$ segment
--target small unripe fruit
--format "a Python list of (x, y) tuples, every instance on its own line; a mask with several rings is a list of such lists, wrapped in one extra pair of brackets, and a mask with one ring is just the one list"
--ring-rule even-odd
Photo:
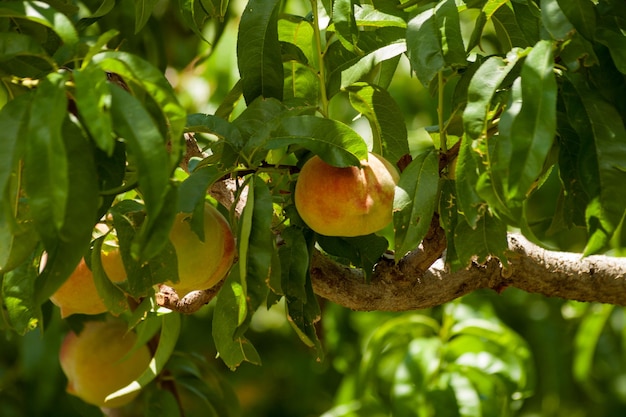
[[(61, 309), (61, 316), (64, 318), (73, 314), (86, 314), (93, 315), (103, 313), (107, 311), (107, 309), (95, 286), (93, 274), (86, 263), (85, 259), (81, 259), (80, 263), (74, 271), (61, 287), (50, 297), (50, 300)], [(126, 280), (126, 274), (119, 249), (113, 249), (113, 250), (101, 253), (102, 267), (111, 281), (116, 282), (120, 282)]]
[(182, 297), (191, 291), (211, 288), (225, 277), (233, 263), (236, 250), (234, 238), (229, 224), (217, 209), (206, 202), (204, 210), (204, 243), (190, 227), (191, 213), (181, 213), (177, 214), (169, 236), (177, 254), (179, 282), (175, 283), (168, 282), (167, 285), (175, 289), (178, 295)]
[(67, 334), (62, 344), (59, 356), (61, 367), (68, 380), (67, 391), (88, 403), (101, 407), (113, 408), (122, 406), (130, 402), (138, 395), (138, 391), (126, 395), (109, 401), (104, 401), (107, 396), (129, 384), (142, 374), (149, 364), (151, 357), (148, 347), (144, 345), (135, 350), (129, 355), (136, 341), (136, 336), (134, 332), (128, 331), (126, 323), (119, 321), (91, 321), (85, 323), (83, 330), (78, 334), (71, 332)]
[(295, 204), (299, 214), (306, 224), (317, 233), (328, 236), (339, 236), (348, 237), (365, 235), (379, 231), (388, 225), (392, 220), (392, 215), (395, 187), (399, 179), (398, 171), (383, 157), (370, 153), (367, 161), (361, 161), (361, 167), (333, 167), (317, 156), (312, 157), (302, 167), (295, 187)]

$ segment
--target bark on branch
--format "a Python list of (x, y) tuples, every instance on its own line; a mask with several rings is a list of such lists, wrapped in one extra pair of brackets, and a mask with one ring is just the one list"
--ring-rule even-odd
[(518, 288), (527, 292), (580, 301), (626, 305), (626, 258), (615, 258), (604, 256), (591, 256), (584, 258), (579, 254), (549, 251), (536, 246), (519, 234), (510, 234), (508, 238), (509, 246), (509, 268), (504, 270), (498, 259), (492, 259), (481, 265), (475, 263), (467, 269), (453, 273), (447, 271), (442, 260), (438, 260), (422, 274), (407, 274), (412, 265), (421, 261), (420, 253), (416, 251), (411, 253), (397, 266), (387, 262), (379, 263), (369, 283), (365, 283), (361, 270), (346, 268), (319, 254), (313, 257), (311, 273), (314, 291), (324, 298), (354, 310), (402, 311), (429, 308), (445, 303), (481, 288), (489, 288), (499, 291), (509, 286)]

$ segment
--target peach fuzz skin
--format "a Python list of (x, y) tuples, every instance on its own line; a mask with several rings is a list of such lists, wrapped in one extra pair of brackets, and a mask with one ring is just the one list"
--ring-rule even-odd
[(128, 356), (136, 340), (135, 333), (127, 331), (127, 325), (120, 321), (89, 321), (84, 323), (82, 331), (78, 334), (71, 332), (67, 334), (61, 346), (59, 358), (62, 369), (68, 380), (67, 391), (88, 403), (101, 407), (113, 408), (120, 407), (130, 402), (138, 395), (138, 391), (108, 401), (104, 401), (108, 395), (128, 385), (143, 373), (150, 363), (151, 355), (146, 345), (141, 346)]
[(178, 213), (170, 233), (170, 239), (175, 249), (178, 260), (179, 283), (166, 282), (166, 285), (170, 286), (176, 290), (178, 296), (182, 297), (191, 291), (211, 288), (225, 277), (233, 263), (236, 250), (235, 241), (230, 226), (226, 220), (216, 208), (207, 203), (204, 212), (204, 229), (205, 239), (203, 243), (193, 231), (189, 223), (191, 219), (191, 213)]
[(316, 155), (304, 164), (297, 181), (295, 192), (295, 203), (300, 216), (311, 229), (322, 235), (351, 237), (366, 235), (381, 230), (391, 222), (395, 187), (399, 179), (398, 171), (385, 159), (371, 152), (367, 161), (361, 161), (361, 167), (335, 167), (328, 164)]
[[(96, 288), (93, 275), (83, 257), (75, 270), (65, 282), (50, 298), (53, 303), (59, 307), (63, 318), (73, 314), (86, 314), (93, 315), (103, 313), (107, 311), (106, 307)], [(113, 282), (123, 282), (126, 278), (126, 274), (119, 250), (115, 249), (108, 252), (101, 253), (102, 266), (108, 277)]]

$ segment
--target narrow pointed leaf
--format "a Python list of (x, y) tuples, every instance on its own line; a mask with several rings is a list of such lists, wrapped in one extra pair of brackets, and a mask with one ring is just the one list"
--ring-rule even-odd
[(357, 45), (358, 41), (359, 33), (354, 14), (354, 6), (356, 2), (355, 0), (334, 0), (332, 17), (337, 34), (338, 37), (343, 46), (349, 51), (358, 53), (360, 51)]
[(467, 105), (463, 114), (464, 129), (471, 139), (477, 139), (482, 136), (486, 135), (487, 130), (488, 116), (492, 100), (496, 90), (505, 78), (511, 71), (516, 64), (516, 60), (507, 61), (499, 57), (489, 57), (478, 69), (472, 78), (469, 85), (467, 95)]
[(153, 10), (158, 1), (159, 0), (135, 0), (135, 34), (139, 33), (148, 21), (151, 16)]
[(368, 150), (363, 138), (347, 125), (335, 120), (303, 115), (283, 119), (278, 129), (270, 140), (267, 147), (272, 149), (294, 144), (298, 144), (316, 153), (326, 162), (332, 165), (342, 167), (358, 165), (360, 160), (367, 159)]
[(429, 229), (434, 210), (438, 203), (437, 199), (439, 183), (438, 160), (436, 152), (428, 151), (417, 156), (402, 173), (395, 195), (393, 220), (395, 232), (395, 254), (396, 260), (400, 259), (408, 252), (417, 248)]
[(540, 2), (542, 22), (543, 22), (544, 26), (550, 34), (555, 40), (563, 40), (567, 38), (570, 32), (574, 30), (574, 27), (563, 12), (557, 0), (541, 0)]
[(53, 30), (69, 48), (78, 43), (78, 35), (71, 21), (62, 13), (56, 10), (51, 6), (42, 1), (5, 1), (0, 4), (0, 17), (19, 18), (24, 18), (33, 22), (41, 24)]
[(63, 139), (63, 150), (67, 163), (66, 173), (68, 178), (67, 201), (64, 220), (57, 236), (47, 242), (46, 250), (48, 255), (45, 267), (37, 279), (36, 284), (35, 300), (37, 304), (42, 304), (56, 291), (73, 271), (89, 247), (94, 226), (98, 219), (97, 213), (99, 205), (98, 184), (98, 176), (93, 155), (94, 150), (90, 142), (85, 138), (81, 129), (65, 117), (61, 135)]
[(122, 290), (113, 283), (106, 273), (102, 264), (101, 252), (103, 243), (106, 236), (103, 236), (95, 240), (91, 256), (91, 268), (95, 285), (97, 290), (105, 305), (108, 311), (114, 315), (120, 314), (128, 309), (128, 305), (126, 296)]
[(598, 172), (589, 174), (596, 179), (593, 183), (595, 189), (590, 189), (592, 199), (587, 209), (587, 220), (589, 231), (591, 235), (585, 253), (590, 254), (602, 249), (620, 222), (626, 206), (626, 197), (621, 190), (626, 178), (626, 151), (623, 146), (622, 138), (626, 137), (626, 129), (622, 120), (614, 106), (589, 87), (582, 77), (572, 75), (569, 78), (582, 102), (584, 113), (578, 113), (578, 118), (572, 119), (574, 112), (570, 117), (574, 128), (579, 134), (592, 133), (593, 141)]
[(545, 160), (555, 140), (556, 126), (556, 113), (557, 85), (553, 70), (554, 62), (552, 51), (552, 43), (548, 41), (542, 41), (535, 46), (524, 62), (521, 73), (521, 108), (512, 122), (509, 139), (511, 150), (510, 167), (508, 181), (508, 199), (524, 199), (536, 180), (542, 172)]
[(243, 94), (247, 104), (251, 103), (256, 97), (275, 98), (282, 101), (283, 95), (283, 67), (277, 25), (280, 0), (250, 0), (241, 17), (238, 36), (237, 51), (238, 64), (243, 86)]
[(51, 247), (65, 221), (69, 190), (68, 161), (62, 133), (62, 125), (67, 116), (67, 99), (64, 85), (68, 77), (58, 73), (52, 73), (40, 83), (34, 95), (29, 119), (25, 137), (29, 139), (24, 158), (24, 183), (32, 214), (44, 242)]
[(445, 0), (435, 5), (430, 5), (409, 21), (406, 40), (409, 58), (413, 69), (421, 83), (427, 87), (439, 71), (449, 66), (465, 65), (465, 49), (461, 34), (458, 11), (454, 0)]
[(107, 80), (106, 75), (100, 68), (93, 66), (88, 66), (82, 69), (74, 71), (73, 74), (75, 85), (75, 102), (82, 121), (94, 140), (98, 147), (105, 152), (108, 156), (112, 156), (115, 145), (111, 116), (111, 94), (109, 84)]
[(158, 376), (164, 368), (167, 362), (174, 351), (180, 333), (181, 325), (181, 319), (179, 314), (175, 313), (162, 314), (162, 322), (159, 343), (147, 369), (133, 382), (115, 392), (108, 395), (105, 400), (109, 401), (140, 390), (144, 388)]
[(406, 127), (401, 109), (386, 90), (371, 84), (359, 83), (347, 88), (352, 106), (369, 120), (373, 135), (374, 143), (372, 151), (381, 155), (393, 163), (397, 162), (400, 158), (409, 153)]

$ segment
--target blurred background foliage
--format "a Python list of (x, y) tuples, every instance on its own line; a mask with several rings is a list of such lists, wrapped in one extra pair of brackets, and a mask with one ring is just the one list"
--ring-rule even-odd
[[(312, 352), (295, 336), (278, 305), (255, 314), (248, 336), (260, 352), (264, 364), (260, 367), (245, 363), (233, 373), (217, 358), (211, 335), (212, 304), (191, 316), (185, 316), (177, 351), (187, 353), (171, 359), (168, 369), (187, 408), (185, 416), (206, 416), (210, 405), (215, 416), (236, 415), (260, 417), (359, 416), (387, 416), (389, 397), (400, 394), (392, 378), (415, 361), (415, 369), (434, 363), (436, 368), (427, 385), (453, 371), (454, 360), (442, 354), (442, 347), (453, 344), (446, 319), (458, 323), (475, 316), (493, 323), (511, 337), (503, 343), (517, 343), (529, 366), (524, 389), (511, 405), (515, 417), (610, 417), (626, 415), (626, 317), (622, 308), (546, 298), (509, 288), (500, 294), (482, 290), (451, 304), (430, 310), (404, 313), (354, 312), (321, 300), (323, 312), (319, 333), (327, 354), (323, 361), (317, 362)], [(188, 113), (213, 113), (224, 100), (239, 78), (235, 56), (238, 19), (246, 1), (232, 0), (226, 13), (197, 23), (204, 41), (186, 25), (176, 1), (159, 0), (146, 27), (136, 35), (134, 2), (122, 1), (93, 27), (99, 31), (115, 28), (122, 31), (118, 49), (140, 54), (166, 73)], [(0, 335), (0, 417), (100, 416), (102, 412), (65, 393), (65, 380), (58, 363), (58, 349), (69, 324), (58, 317), (58, 311), (47, 304), (48, 328), (21, 336), (8, 332)], [(405, 115), (411, 146), (417, 148), (431, 145), (426, 128), (436, 122), (436, 102), (411, 74), (404, 60), (389, 89)], [(547, 237), (541, 233), (558, 204), (549, 184), (558, 180), (554, 174), (543, 188), (534, 195), (531, 214), (539, 238), (554, 249), (579, 251), (585, 246), (584, 231), (576, 230)], [(331, 102), (332, 117), (351, 123), (362, 133), (368, 124), (360, 124), (343, 93)], [(285, 10), (294, 14), (307, 15), (308, 1), (285, 1)], [(502, 379), (518, 365), (504, 361), (492, 372)], [(496, 35), (486, 36), (482, 47), (498, 52), (499, 44)], [(194, 392), (193, 377), (206, 379), (210, 392)], [(475, 17), (471, 10), (461, 13), (463, 27), (470, 31)], [(84, 0), (80, 6), (93, 12), (105, 1)], [(478, 334), (476, 343), (488, 344), (496, 359), (495, 341)], [(140, 396), (148, 408), (155, 391), (145, 390)], [(175, 415), (177, 410), (153, 410), (154, 415)], [(393, 415), (425, 415), (412, 412), (397, 410)], [(435, 346), (429, 358), (420, 347)], [(459, 415), (455, 405), (451, 405), (449, 415)], [(209, 406), (196, 399), (209, 397)], [(435, 401), (446, 401), (445, 391)], [(470, 338), (458, 343), (475, 343)], [(372, 364), (372, 354), (378, 361)]]

